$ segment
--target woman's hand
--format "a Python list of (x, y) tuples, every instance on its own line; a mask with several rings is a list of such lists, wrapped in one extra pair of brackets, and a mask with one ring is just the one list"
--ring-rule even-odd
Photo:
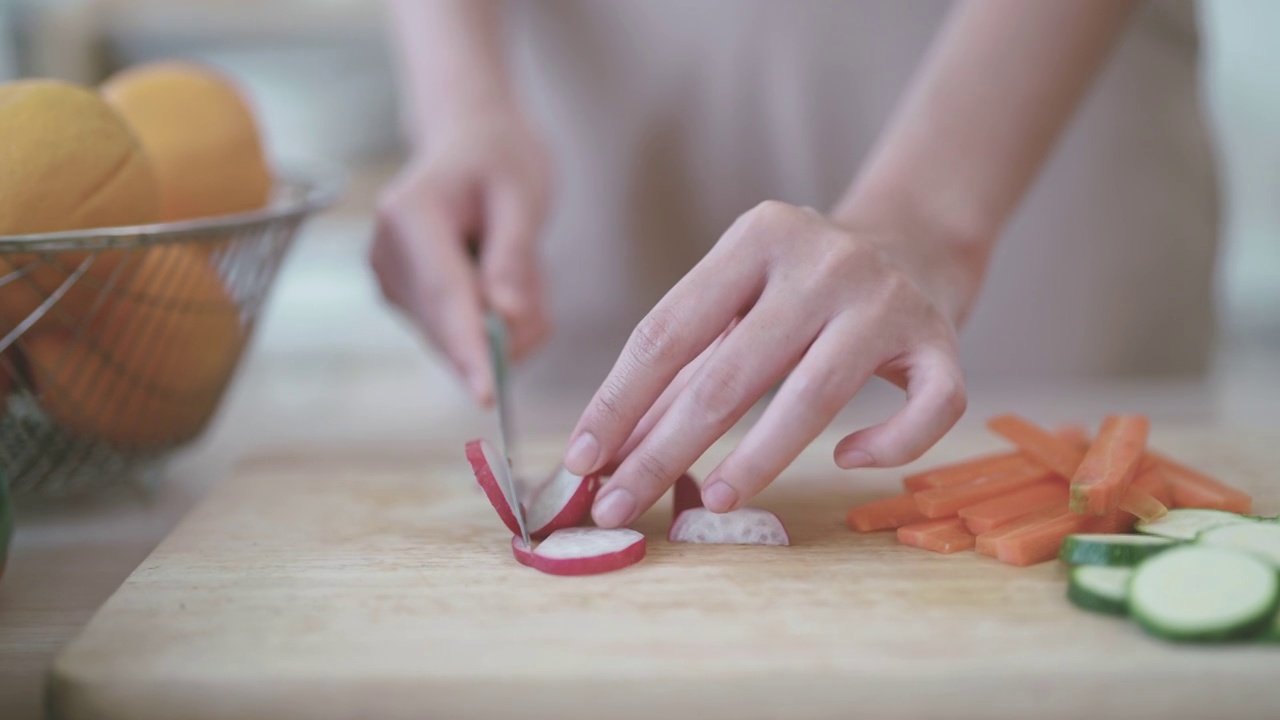
[[(418, 329), (447, 355), (455, 369), (465, 378), (476, 400), (487, 407), (492, 401), (494, 389), (483, 318), (486, 307), (496, 310), (508, 323), (513, 360), (522, 358), (546, 340), (550, 331), (538, 252), (539, 238), (550, 196), (549, 166), (541, 141), (514, 108), (487, 108), (443, 125), (382, 194), (379, 202), (376, 233), (370, 259), (385, 298), (405, 312)], [(469, 255), (472, 243), (481, 251), (478, 263)]]
[(907, 405), (883, 423), (852, 433), (835, 445), (835, 462), (843, 468), (898, 466), (917, 458), (950, 429), (966, 409), (966, 392), (958, 360), (954, 313), (928, 289), (946, 275), (906, 265), (913, 254), (897, 251), (904, 241), (869, 229), (842, 226), (811, 209), (768, 201), (738, 218), (707, 256), (662, 299), (634, 331), (613, 369), (585, 411), (574, 432), (564, 461), (570, 470), (581, 475), (611, 466), (613, 474), (592, 510), (596, 523), (607, 528), (629, 524), (650, 505), (781, 378), (786, 378), (760, 419), (731, 453), (705, 479), (702, 501), (718, 513), (741, 507), (777, 477), (875, 374), (906, 389)]

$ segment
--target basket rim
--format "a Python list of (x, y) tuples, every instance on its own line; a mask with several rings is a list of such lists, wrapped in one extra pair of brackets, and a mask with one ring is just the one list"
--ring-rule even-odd
[(287, 188), (297, 191), (297, 197), (278, 198), (265, 207), (249, 211), (181, 221), (15, 235), (0, 235), (0, 253), (77, 249), (93, 246), (112, 246), (116, 241), (133, 240), (155, 241), (178, 238), (188, 235), (230, 231), (254, 225), (285, 220), (301, 219), (331, 207), (341, 195), (344, 184), (344, 175), (337, 167), (311, 162), (305, 170), (296, 166), (283, 167), (274, 173), (274, 192)]

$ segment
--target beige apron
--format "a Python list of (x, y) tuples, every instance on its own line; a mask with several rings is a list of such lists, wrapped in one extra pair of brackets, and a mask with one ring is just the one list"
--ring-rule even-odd
[[(554, 341), (524, 370), (532, 380), (588, 391), (602, 378), (634, 324), (710, 246), (739, 213), (768, 198), (827, 208), (839, 197), (872, 144), (950, 6), (933, 0), (863, 0), (852, 2), (753, 0), (515, 0), (507, 6), (520, 88), (549, 137), (557, 163), (558, 193), (545, 241), (557, 331)], [(1164, 1), (1145, 5), (1003, 237), (977, 308), (962, 336), (963, 361), (971, 377), (1054, 378), (1142, 373), (1198, 373), (1204, 369), (1213, 337), (1212, 285), (1217, 233), (1217, 200), (1209, 139), (1201, 118), (1197, 70), (1198, 45), (1193, 3)]]

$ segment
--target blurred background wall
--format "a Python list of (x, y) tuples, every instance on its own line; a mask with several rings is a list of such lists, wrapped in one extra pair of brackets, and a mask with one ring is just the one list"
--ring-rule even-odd
[[(381, 3), (370, 0), (0, 0), (0, 59), (0, 75), (42, 75), (94, 82), (121, 65), (175, 54), (209, 59), (240, 78), (256, 102), (272, 150), (281, 157), (321, 158), (342, 163), (352, 175), (344, 206), (322, 219), (288, 267), (261, 342), (303, 364), (318, 361), (313, 351), (323, 348), (330, 354), (375, 352), (387, 360), (421, 358), (422, 347), (381, 304), (363, 261), (374, 194), (399, 163), (395, 77), (388, 53)], [(1280, 119), (1280, 48), (1273, 40), (1280, 23), (1280, 3), (1273, 0), (1204, 0), (1199, 7), (1204, 44), (1204, 98), (1217, 135), (1226, 198), (1219, 309), (1227, 347), (1280, 346), (1280, 174), (1280, 134), (1273, 131)]]

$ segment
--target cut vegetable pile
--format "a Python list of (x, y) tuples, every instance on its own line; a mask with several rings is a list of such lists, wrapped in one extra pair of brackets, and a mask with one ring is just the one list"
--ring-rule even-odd
[(987, 427), (1015, 446), (1011, 452), (988, 455), (909, 475), (903, 481), (905, 492), (852, 508), (847, 522), (855, 532), (896, 531), (898, 542), (943, 554), (970, 549), (1020, 567), (1058, 559), (1070, 566), (1066, 595), (1072, 604), (1089, 611), (1133, 618), (1147, 633), (1172, 641), (1201, 642), (1252, 639), (1280, 642), (1280, 519), (1253, 516), (1251, 496), (1147, 447), (1149, 423), (1142, 415), (1107, 416), (1093, 441), (1078, 425), (1050, 432), (1014, 414), (991, 418)]
[(1161, 520), (1136, 526), (1141, 535), (1095, 536), (1071, 536), (1063, 546), (1061, 559), (1071, 565), (1067, 598), (1083, 610), (1131, 616), (1147, 633), (1172, 641), (1207, 642), (1261, 639), (1274, 641), (1280, 624), (1280, 520), (1224, 512), (1174, 508)]
[[(1250, 512), (1252, 501), (1248, 495), (1148, 448), (1149, 421), (1144, 415), (1107, 415), (1092, 440), (1082, 426), (1070, 426), (1051, 432), (1017, 415), (1007, 414), (989, 419), (987, 428), (1013, 446), (1010, 451), (986, 455), (908, 475), (903, 480), (904, 492), (850, 509), (847, 523), (856, 532), (894, 531), (901, 543), (945, 554), (969, 549), (1016, 566), (1036, 565), (1057, 558), (1067, 536), (1086, 534), (1130, 534), (1135, 524), (1159, 521), (1173, 508), (1194, 508), (1223, 515)], [(1124, 551), (1136, 555), (1151, 548), (1142, 541)], [(1207, 515), (1199, 521), (1212, 526), (1219, 515)], [(1077, 552), (1099, 552), (1081, 545)]]
[[(525, 545), (510, 502), (496, 474), (507, 472), (506, 464), (499, 461), (500, 455), (485, 440), (474, 440), (466, 444), (466, 455), (477, 481), (503, 523), (514, 534), (510, 547), (517, 562), (548, 574), (566, 576), (590, 575), (617, 571), (639, 563), (647, 554), (647, 541), (643, 534), (631, 529), (608, 529), (584, 526), (603, 479), (598, 476), (580, 477), (560, 468), (539, 486), (528, 489), (529, 505), (524, 514), (531, 540), (540, 541), (532, 547)], [(686, 474), (678, 479), (673, 488), (673, 520), (668, 536), (670, 542), (702, 544), (763, 545), (790, 545), (789, 536), (779, 518), (767, 510), (748, 507), (726, 513), (714, 513), (702, 507), (700, 487), (692, 477)]]

